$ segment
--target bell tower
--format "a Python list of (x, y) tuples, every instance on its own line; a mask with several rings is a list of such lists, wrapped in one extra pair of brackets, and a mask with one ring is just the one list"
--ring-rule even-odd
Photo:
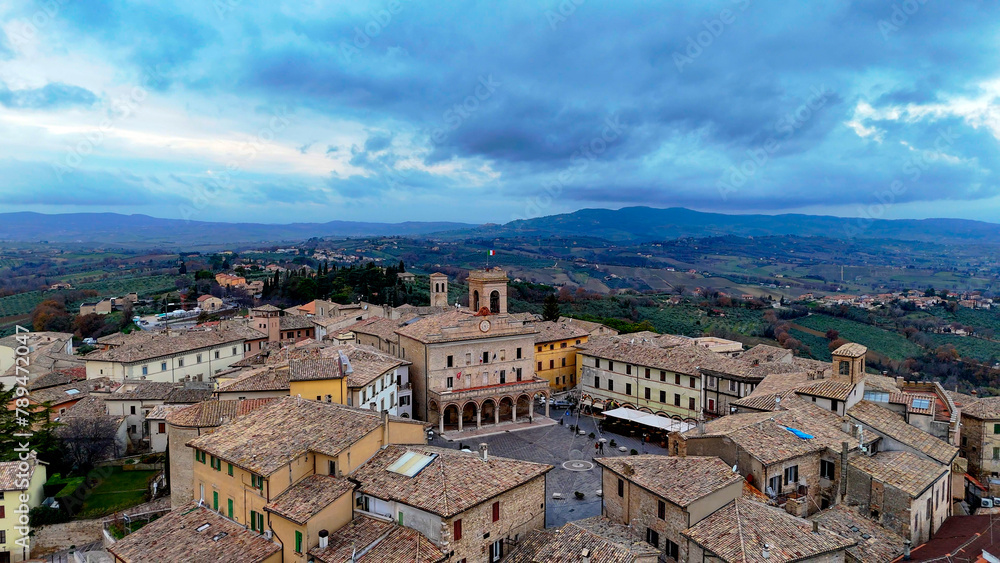
[(488, 309), (491, 314), (507, 314), (507, 306), (508, 278), (505, 272), (499, 267), (491, 269), (475, 270), (471, 271), (468, 278), (469, 292), (469, 306), (472, 311), (477, 312), (484, 308)]
[(440, 272), (430, 273), (430, 306), (435, 307), (448, 307), (448, 276)]

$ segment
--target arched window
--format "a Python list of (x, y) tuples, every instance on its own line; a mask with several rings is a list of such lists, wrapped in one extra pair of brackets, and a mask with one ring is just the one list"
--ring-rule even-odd
[(498, 291), (495, 290), (490, 293), (490, 311), (495, 314), (500, 312), (500, 295)]
[(472, 310), (474, 311), (478, 311), (480, 307), (480, 299), (479, 294), (477, 289), (473, 293), (473, 303)]

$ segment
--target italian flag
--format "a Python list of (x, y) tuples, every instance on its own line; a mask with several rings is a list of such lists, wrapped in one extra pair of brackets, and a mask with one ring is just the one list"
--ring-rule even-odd
[(495, 250), (489, 250), (488, 252), (488, 256), (495, 256)]

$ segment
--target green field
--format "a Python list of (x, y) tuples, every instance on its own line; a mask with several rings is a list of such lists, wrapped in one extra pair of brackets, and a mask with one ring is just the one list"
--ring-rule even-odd
[(95, 518), (145, 502), (149, 481), (160, 471), (125, 471), (120, 467), (114, 467), (111, 474), (97, 486), (89, 491), (76, 518), (81, 519)]
[(937, 345), (950, 344), (954, 346), (961, 356), (973, 358), (982, 361), (993, 360), (1000, 357), (1000, 342), (965, 336), (959, 336), (951, 334), (927, 334)]
[[(81, 284), (73, 286), (77, 289), (92, 289), (98, 291), (101, 297), (116, 296), (122, 296), (131, 292), (136, 292), (141, 296), (145, 296), (175, 289), (174, 276), (164, 275), (156, 276), (124, 278), (117, 278)], [(61, 292), (55, 291), (49, 292), (33, 291), (0, 298), (0, 318), (11, 316), (24, 315), (31, 313), (38, 304)]]
[(865, 345), (871, 350), (894, 360), (902, 360), (923, 355), (924, 350), (898, 333), (849, 320), (821, 314), (813, 314), (794, 320), (795, 324), (825, 333), (829, 329), (837, 330), (842, 338)]

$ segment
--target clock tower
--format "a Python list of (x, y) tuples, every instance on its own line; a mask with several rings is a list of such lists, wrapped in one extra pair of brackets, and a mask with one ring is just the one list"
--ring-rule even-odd
[(485, 308), (492, 314), (507, 315), (507, 295), (509, 279), (504, 271), (498, 267), (490, 269), (476, 270), (471, 271), (468, 277), (469, 295), (469, 308), (474, 312), (478, 312)]

